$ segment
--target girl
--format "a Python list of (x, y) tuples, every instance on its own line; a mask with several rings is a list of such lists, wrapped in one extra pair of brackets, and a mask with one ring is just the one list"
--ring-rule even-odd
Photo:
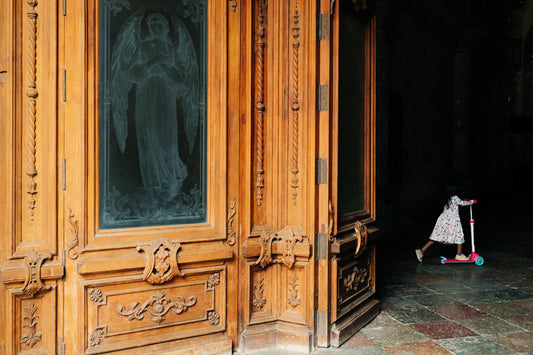
[(448, 244), (457, 244), (457, 254), (455, 259), (460, 260), (468, 260), (468, 257), (462, 253), (462, 248), (464, 241), (464, 235), (459, 214), (459, 206), (468, 206), (478, 202), (475, 200), (461, 200), (458, 196), (454, 195), (449, 199), (437, 221), (428, 242), (420, 249), (416, 249), (415, 252), (419, 262), (422, 262), (423, 255), (430, 246), (437, 242)]

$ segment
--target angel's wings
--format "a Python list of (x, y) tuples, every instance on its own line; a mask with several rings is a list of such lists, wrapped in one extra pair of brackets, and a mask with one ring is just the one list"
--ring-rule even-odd
[(123, 154), (126, 143), (126, 138), (128, 134), (128, 121), (127, 117), (128, 99), (128, 94), (131, 89), (133, 82), (127, 71), (133, 63), (137, 61), (141, 41), (140, 32), (140, 24), (145, 14), (138, 12), (130, 17), (122, 26), (116, 39), (113, 49), (111, 64), (111, 81), (110, 85), (112, 114), (115, 133), (120, 150)]
[(198, 128), (199, 114), (199, 72), (197, 59), (192, 40), (188, 31), (183, 22), (173, 15), (172, 20), (175, 35), (178, 40), (177, 51), (176, 49), (178, 59), (183, 67), (185, 79), (185, 88), (184, 92), (180, 93), (182, 110), (184, 117), (184, 128), (188, 143), (189, 153), (193, 150)]

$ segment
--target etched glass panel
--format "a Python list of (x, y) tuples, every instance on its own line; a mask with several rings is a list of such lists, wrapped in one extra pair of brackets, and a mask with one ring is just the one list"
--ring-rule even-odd
[(338, 213), (342, 215), (364, 209), (364, 106), (365, 64), (365, 23), (357, 18), (354, 5), (351, 1), (340, 2), (339, 31), (339, 108), (338, 185)]
[(99, 9), (99, 219), (100, 229), (198, 223), (206, 221), (206, 124), (207, 0), (100, 0)]

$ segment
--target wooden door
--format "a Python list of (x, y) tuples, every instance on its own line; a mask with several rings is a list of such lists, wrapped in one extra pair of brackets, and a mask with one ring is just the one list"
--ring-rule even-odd
[(378, 232), (374, 224), (376, 216), (375, 201), (375, 40), (376, 33), (375, 22), (375, 1), (354, 1), (340, 0), (333, 10), (332, 29), (332, 113), (332, 209), (336, 223), (335, 229), (332, 233), (331, 256), (331, 324), (330, 333), (332, 345), (339, 346), (379, 313), (379, 301), (375, 298), (376, 284), (376, 249), (375, 242)]
[(65, 145), (60, 146), (64, 175), (64, 189), (59, 203), (66, 253), (63, 292), (60, 296), (63, 337), (61, 345), (68, 354), (114, 352), (155, 352), (188, 351), (200, 353), (226, 353), (232, 350), (232, 340), (228, 335), (228, 284), (234, 241), (227, 233), (227, 155), (227, 72), (228, 2), (224, 0), (194, 1), (89, 0), (68, 2), (66, 16), (62, 16), (65, 84), (60, 123)]

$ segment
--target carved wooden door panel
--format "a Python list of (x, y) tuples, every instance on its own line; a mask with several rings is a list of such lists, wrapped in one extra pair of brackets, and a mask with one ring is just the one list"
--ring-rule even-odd
[(375, 28), (375, 2), (365, 0), (357, 1), (339, 0), (333, 10), (331, 46), (332, 50), (332, 127), (332, 212), (335, 216), (336, 226), (333, 232), (331, 247), (332, 264), (331, 285), (331, 319), (330, 338), (332, 346), (339, 346), (361, 328), (379, 312), (379, 303), (375, 296), (376, 284), (375, 251), (375, 241), (378, 231), (375, 225)]
[(225, 0), (185, 1), (149, 0), (88, 0), (69, 2), (63, 19), (65, 90), (63, 109), (65, 143), (62, 149), (64, 176), (64, 194), (60, 204), (64, 214), (63, 230), (66, 249), (64, 288), (62, 292), (64, 348), (68, 354), (113, 352), (166, 351), (196, 351), (200, 353), (223, 353), (232, 351), (232, 339), (226, 335), (228, 321), (227, 302), (228, 262), (233, 259), (233, 239), (227, 239), (227, 199), (227, 48), (229, 3)]
[(61, 279), (63, 275), (61, 244), (58, 240), (58, 198), (59, 194), (57, 169), (58, 153), (57, 146), (62, 141), (56, 125), (58, 105), (56, 68), (58, 63), (57, 38), (58, 7), (56, 2), (34, 0), (28, 1), (15, 1), (7, 0), (0, 3), (0, 139), (0, 333), (0, 353), (56, 353), (57, 299), (61, 291)]

